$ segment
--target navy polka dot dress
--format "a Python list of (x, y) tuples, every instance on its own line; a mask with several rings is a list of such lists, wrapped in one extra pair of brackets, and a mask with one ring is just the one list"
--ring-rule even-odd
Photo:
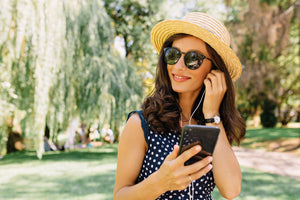
[[(148, 124), (143, 116), (142, 112), (138, 110), (137, 114), (138, 113), (141, 119), (142, 125), (144, 132), (145, 139), (148, 145), (148, 149), (145, 155), (141, 170), (137, 179), (136, 182), (137, 183), (141, 182), (154, 172), (158, 170), (167, 156), (172, 152), (175, 144), (179, 144), (180, 140), (180, 135), (171, 132), (164, 134), (153, 133), (150, 129)], [(193, 181), (194, 193), (194, 200), (211, 200), (211, 193), (215, 186), (212, 170), (197, 180)], [(184, 190), (168, 191), (156, 199), (163, 200), (189, 200), (189, 186)], [(130, 112), (129, 116), (137, 112), (135, 111), (131, 113)]]

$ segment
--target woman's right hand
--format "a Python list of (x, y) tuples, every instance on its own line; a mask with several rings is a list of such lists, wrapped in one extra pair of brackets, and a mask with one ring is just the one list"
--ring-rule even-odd
[(188, 187), (188, 186), (193, 180), (197, 180), (205, 174), (209, 172), (212, 168), (211, 162), (213, 157), (209, 156), (191, 165), (184, 166), (184, 163), (196, 154), (200, 152), (202, 146), (197, 145), (185, 151), (179, 156), (178, 155), (179, 149), (179, 145), (175, 145), (173, 150), (166, 158), (160, 168), (156, 173), (158, 178), (159, 183), (165, 191), (174, 190), (182, 190)]

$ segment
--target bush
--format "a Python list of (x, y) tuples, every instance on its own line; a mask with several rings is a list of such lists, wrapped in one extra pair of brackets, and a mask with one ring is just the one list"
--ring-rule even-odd
[(276, 107), (276, 103), (274, 101), (267, 99), (265, 99), (262, 107), (263, 111), (260, 116), (262, 126), (268, 128), (272, 128), (276, 126), (277, 122), (277, 117), (275, 115), (274, 111)]
[(277, 118), (274, 113), (275, 112), (271, 113), (273, 112), (264, 112), (260, 115), (261, 121), (261, 123), (263, 127), (268, 128), (272, 128), (276, 126), (277, 122)]

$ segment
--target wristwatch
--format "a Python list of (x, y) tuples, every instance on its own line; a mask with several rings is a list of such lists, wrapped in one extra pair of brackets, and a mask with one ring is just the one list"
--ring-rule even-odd
[(205, 119), (205, 123), (212, 123), (219, 124), (221, 121), (220, 116), (216, 115), (212, 118)]

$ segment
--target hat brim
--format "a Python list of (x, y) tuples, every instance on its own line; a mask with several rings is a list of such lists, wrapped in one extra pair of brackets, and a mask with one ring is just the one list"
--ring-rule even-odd
[(170, 37), (175, 34), (183, 33), (191, 35), (201, 39), (212, 47), (220, 56), (223, 60), (231, 77), (232, 81), (236, 80), (240, 77), (242, 69), (241, 64), (239, 59), (230, 47), (223, 42), (217, 37), (207, 30), (197, 25), (181, 20), (166, 20), (159, 23), (152, 29), (151, 36), (151, 40), (154, 47), (159, 54), (165, 41)]

